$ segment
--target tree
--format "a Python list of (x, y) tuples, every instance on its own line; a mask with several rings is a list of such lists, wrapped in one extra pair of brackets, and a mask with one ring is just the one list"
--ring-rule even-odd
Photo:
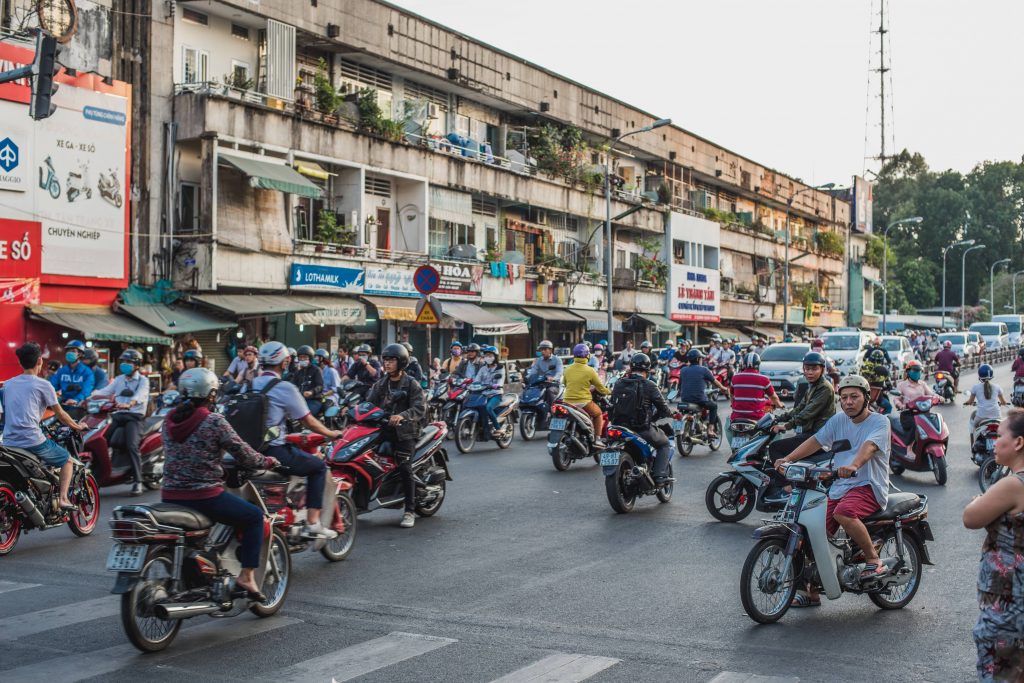
[(910, 259), (901, 259), (898, 268), (894, 271), (895, 278), (910, 304), (917, 308), (926, 308), (932, 306), (939, 297), (935, 287), (936, 267), (934, 263), (921, 257)]

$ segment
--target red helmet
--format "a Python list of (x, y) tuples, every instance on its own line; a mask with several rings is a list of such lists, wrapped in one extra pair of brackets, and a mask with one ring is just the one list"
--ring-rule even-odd
[(824, 348), (824, 340), (820, 338), (816, 338), (811, 341), (811, 348)]

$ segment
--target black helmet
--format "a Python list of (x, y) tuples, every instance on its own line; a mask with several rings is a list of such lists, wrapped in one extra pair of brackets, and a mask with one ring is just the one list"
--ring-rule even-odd
[(143, 356), (139, 351), (130, 348), (123, 351), (119, 358), (119, 360), (139, 365), (143, 362)]
[(405, 341), (407, 342), (401, 342), (402, 346), (404, 346), (411, 356), (414, 350), (413, 347), (410, 342)]
[(630, 361), (630, 367), (632, 371), (649, 371), (651, 366), (651, 362), (650, 358), (647, 354), (639, 353), (633, 356)]
[(698, 349), (693, 348), (688, 351), (686, 355), (686, 360), (692, 363), (699, 363), (703, 358), (703, 353)]
[(476, 343), (471, 343), (464, 349), (468, 352), (475, 352), (480, 353), (481, 349), (480, 345)]
[(1018, 351), (1018, 356), (1022, 358), (1024, 358), (1024, 347), (1021, 347)]
[(410, 356), (408, 351), (403, 344), (395, 343), (388, 345), (381, 351), (381, 360), (396, 359), (399, 371), (404, 370), (408, 365), (410, 360)]
[(98, 354), (92, 347), (84, 349), (86, 350), (82, 353), (81, 359), (84, 364), (91, 367), (98, 361)]
[(360, 353), (371, 354), (372, 352), (371, 347), (367, 344), (364, 343), (356, 347), (353, 351), (356, 354), (362, 354)]
[(824, 355), (818, 352), (812, 352), (814, 351), (806, 353), (802, 361), (803, 365), (808, 365), (819, 366), (825, 369), (826, 365), (826, 360)]
[(315, 351), (315, 355), (320, 358), (327, 360), (330, 358), (330, 352), (323, 348), (319, 348)]
[(183, 353), (182, 358), (183, 361), (187, 360), (191, 360), (196, 361), (197, 365), (202, 363), (203, 356), (202, 352), (196, 349), (189, 349)]
[(755, 353), (750, 353), (746, 359), (746, 363), (747, 367), (752, 368), (759, 368), (761, 361), (761, 359), (759, 355)]
[(315, 355), (314, 350), (311, 346), (307, 345), (302, 345), (298, 347), (296, 355), (298, 356), (305, 355), (311, 359)]

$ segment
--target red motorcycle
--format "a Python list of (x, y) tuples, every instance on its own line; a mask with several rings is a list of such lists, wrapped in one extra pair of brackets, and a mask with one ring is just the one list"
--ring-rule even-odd
[(913, 414), (915, 426), (911, 432), (904, 431), (897, 413), (889, 416), (891, 423), (891, 443), (892, 447), (890, 467), (894, 474), (901, 475), (905, 470), (933, 472), (938, 485), (945, 485), (947, 480), (947, 469), (946, 454), (950, 432), (940, 414), (931, 412), (931, 407), (943, 401), (939, 398), (926, 397), (918, 399), (906, 408)]
[(667, 385), (667, 389), (665, 397), (668, 402), (672, 402), (678, 399), (680, 376), (683, 362), (677, 358), (673, 357), (667, 363), (669, 370)]
[[(709, 369), (720, 384), (727, 387), (731, 386), (732, 377), (734, 373), (731, 364), (721, 363), (710, 363)], [(723, 392), (714, 386), (708, 393), (708, 398), (715, 401), (729, 398), (728, 393)]]
[[(335, 480), (350, 487), (350, 493), (360, 514), (380, 508), (403, 509), (404, 495), (397, 459), (392, 455), (391, 445), (383, 439), (383, 429), (390, 415), (381, 408), (369, 403), (363, 403), (349, 411), (353, 422), (333, 445), (327, 459), (328, 465)], [(410, 461), (416, 485), (415, 510), (421, 518), (435, 515), (442, 506), (446, 493), (446, 482), (452, 480), (448, 467), (448, 454), (442, 446), (449, 429), (445, 422), (433, 422), (423, 428)]]
[[(86, 414), (83, 420), (91, 428), (84, 436), (84, 445), (79, 457), (85, 463), (100, 487), (131, 483), (133, 476), (129, 454), (121, 448), (121, 442), (113, 427), (112, 412), (116, 404), (112, 399), (89, 399), (86, 403)], [(164, 453), (160, 430), (166, 412), (170, 409), (169, 405), (152, 416), (143, 419), (142, 437), (140, 447), (143, 486), (151, 490), (159, 490), (163, 476)], [(116, 439), (114, 444), (109, 443), (112, 436)]]

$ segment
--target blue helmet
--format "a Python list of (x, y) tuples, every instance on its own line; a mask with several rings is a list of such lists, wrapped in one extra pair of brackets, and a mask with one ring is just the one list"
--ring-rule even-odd
[(691, 363), (700, 363), (703, 358), (703, 353), (698, 349), (692, 349), (687, 352), (686, 356), (686, 360)]
[(981, 381), (990, 380), (994, 377), (994, 372), (992, 366), (986, 363), (979, 366), (978, 371), (978, 376)]
[(463, 346), (461, 342), (456, 340), (451, 343), (450, 348), (462, 348), (462, 345)]
[(491, 353), (497, 355), (498, 351), (496, 347), (492, 345), (484, 345), (480, 347), (482, 353)]
[(73, 340), (65, 345), (65, 350), (72, 349), (76, 349), (80, 352), (84, 352), (87, 347), (82, 341), (78, 340)]
[(572, 351), (574, 358), (586, 358), (590, 356), (590, 351), (586, 344), (581, 343), (574, 346)]

